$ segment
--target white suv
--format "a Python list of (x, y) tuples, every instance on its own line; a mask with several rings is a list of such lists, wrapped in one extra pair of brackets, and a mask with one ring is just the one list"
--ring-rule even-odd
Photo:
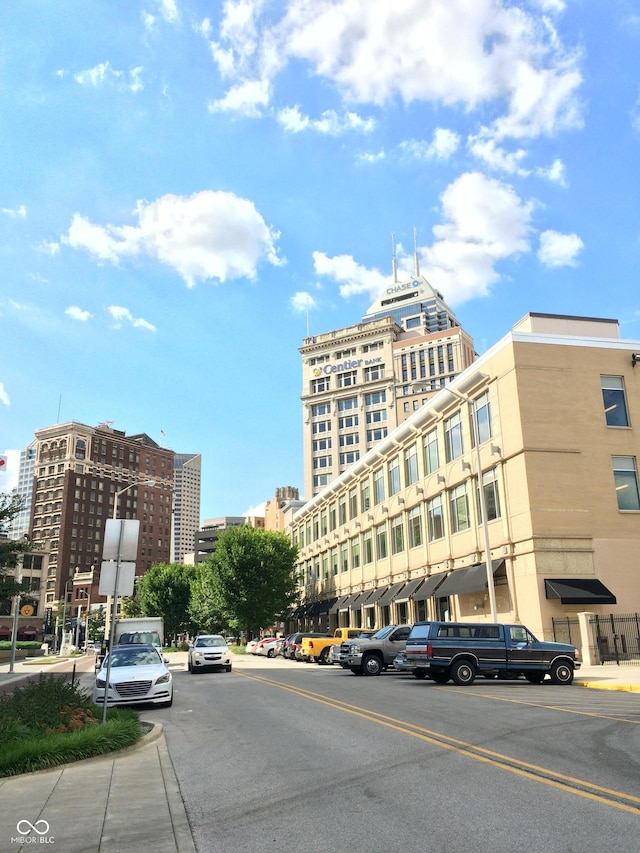
[(188, 669), (192, 674), (198, 670), (213, 669), (222, 669), (227, 672), (232, 671), (231, 654), (224, 636), (211, 634), (197, 636), (189, 647), (188, 656)]

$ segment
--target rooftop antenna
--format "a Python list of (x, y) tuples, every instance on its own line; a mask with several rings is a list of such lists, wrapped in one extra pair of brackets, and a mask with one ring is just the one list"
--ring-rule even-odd
[(397, 283), (397, 271), (396, 252), (395, 239), (395, 235), (392, 231), (392, 269), (393, 279), (394, 283)]
[(417, 246), (417, 229), (414, 225), (413, 231), (414, 237), (414, 276), (417, 278), (420, 274), (419, 270), (419, 266)]

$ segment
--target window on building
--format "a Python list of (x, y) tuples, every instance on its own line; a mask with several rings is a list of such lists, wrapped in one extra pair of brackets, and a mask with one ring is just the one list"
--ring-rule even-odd
[(481, 444), (491, 438), (492, 434), (492, 427), (491, 410), (488, 391), (487, 391), (473, 401), (473, 408), (477, 426), (479, 443)]
[(388, 431), (386, 427), (375, 429), (367, 430), (367, 442), (370, 443), (378, 442), (387, 436)]
[(449, 501), (451, 528), (453, 533), (468, 529), (470, 525), (468, 497), (466, 483), (463, 483), (451, 489), (449, 496)]
[(369, 424), (386, 422), (387, 418), (387, 410), (374, 410), (366, 413), (366, 423)]
[[(487, 517), (488, 521), (494, 520), (501, 516), (497, 476), (496, 469), (484, 473), (482, 478), (483, 484), (484, 499), (487, 511)], [(482, 523), (482, 516), (481, 507), (478, 494), (477, 498), (478, 512), (478, 520)]]
[(388, 555), (387, 528), (386, 522), (377, 526), (375, 530), (376, 532), (376, 551), (377, 559), (385, 559)]
[(403, 517), (402, 515), (398, 515), (391, 520), (391, 548), (392, 554), (397, 554), (405, 550), (404, 539), (404, 530)]
[(365, 406), (379, 405), (386, 402), (386, 391), (379, 391), (365, 394)]
[(337, 524), (337, 509), (334, 503), (329, 510), (329, 527), (330, 531), (335, 531)]
[(438, 495), (427, 501), (427, 510), (428, 532), (429, 541), (434, 541), (444, 537), (444, 519), (442, 495)]
[(325, 403), (316, 404), (312, 405), (311, 409), (311, 413), (312, 417), (330, 414), (331, 408), (331, 402), (323, 402)]
[(461, 456), (463, 452), (462, 425), (461, 413), (458, 412), (444, 421), (444, 426), (446, 459), (448, 462)]
[(351, 565), (352, 569), (359, 568), (360, 564), (360, 544), (358, 538), (354, 538), (350, 540), (351, 560)]
[(344, 500), (340, 500), (338, 510), (338, 522), (340, 526), (346, 524), (347, 518), (347, 509), (346, 500), (342, 499)]
[(385, 497), (384, 482), (384, 470), (381, 468), (374, 472), (373, 477), (374, 506), (384, 501)]
[(389, 496), (395, 495), (399, 492), (401, 487), (400, 476), (400, 461), (398, 455), (389, 461), (388, 469), (389, 491)]
[(339, 429), (347, 429), (357, 427), (359, 423), (359, 416), (357, 415), (353, 415), (339, 418), (338, 423)]
[(331, 442), (331, 438), (324, 438), (322, 439), (314, 440), (312, 443), (313, 452), (323, 451), (331, 448), (332, 444)]
[(410, 549), (421, 545), (423, 541), (422, 530), (422, 524), (421, 511), (419, 506), (416, 506), (409, 511), (407, 515), (408, 537)]
[(370, 564), (373, 560), (373, 535), (371, 530), (369, 530), (363, 534), (363, 564), (365, 565)]
[(350, 397), (346, 398), (340, 399), (337, 402), (339, 412), (347, 411), (353, 409), (357, 408), (357, 397)]
[(327, 554), (322, 557), (322, 571), (323, 579), (328, 579), (329, 575), (329, 558)]
[(375, 365), (364, 368), (364, 382), (374, 381), (378, 380), (383, 379), (385, 374), (384, 365)]
[(317, 475), (313, 477), (313, 483), (314, 489), (319, 489), (327, 485), (329, 481), (329, 474), (323, 474), (321, 475)]
[(356, 384), (356, 371), (350, 371), (346, 372), (337, 374), (337, 384), (338, 388), (342, 388), (352, 386)]
[(326, 535), (328, 531), (328, 522), (327, 515), (326, 511), (321, 513), (320, 522), (320, 531), (322, 536)]
[(614, 456), (612, 459), (615, 487), (618, 505), (619, 509), (625, 511), (636, 511), (640, 510), (640, 496), (638, 488), (638, 479), (636, 458), (631, 456)]
[(340, 562), (341, 572), (345, 572), (349, 570), (348, 553), (348, 547), (346, 543), (341, 546)]
[(368, 481), (362, 483), (361, 488), (361, 512), (366, 512), (370, 507), (370, 486)]
[(332, 466), (332, 461), (331, 454), (326, 456), (320, 456), (313, 459), (313, 469), (320, 469)]
[(326, 376), (323, 376), (318, 378), (311, 380), (311, 386), (310, 386), (312, 394), (330, 391), (330, 377)]
[(337, 549), (333, 549), (331, 553), (331, 566), (332, 576), (336, 576), (338, 573), (338, 553)]
[(358, 451), (349, 451), (351, 452), (341, 453), (340, 456), (340, 466), (347, 466), (352, 464), (358, 460), (360, 455)]
[(339, 436), (339, 441), (340, 447), (351, 446), (355, 445), (359, 443), (359, 437), (358, 433), (347, 433)]
[(417, 482), (419, 478), (417, 445), (415, 443), (404, 451), (405, 484), (407, 487)]
[(349, 491), (349, 519), (352, 520), (357, 516), (358, 512), (358, 503), (357, 490), (358, 489), (354, 488)]
[(331, 430), (331, 421), (319, 421), (312, 424), (312, 434), (321, 434), (327, 432)]
[(628, 427), (629, 423), (625, 393), (624, 380), (622, 376), (600, 376), (605, 414), (607, 426)]
[(425, 475), (433, 473), (440, 467), (439, 458), (437, 438), (437, 430), (433, 429), (424, 436), (423, 442), (424, 458)]

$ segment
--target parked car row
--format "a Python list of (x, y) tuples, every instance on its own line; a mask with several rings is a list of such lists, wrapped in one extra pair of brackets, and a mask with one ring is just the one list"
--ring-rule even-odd
[(523, 677), (531, 683), (540, 684), (548, 674), (552, 684), (572, 684), (574, 672), (581, 664), (579, 651), (572, 645), (538, 640), (525, 626), (488, 623), (465, 623), (422, 621), (414, 624), (388, 625), (376, 632), (345, 628), (337, 628), (333, 636), (310, 633), (299, 633), (277, 640), (270, 648), (269, 656), (280, 654), (287, 658), (329, 664), (335, 663), (357, 675), (374, 676), (389, 668), (408, 673), (419, 679), (428, 678), (441, 685), (451, 680), (461, 686), (472, 684), (476, 677), (509, 679)]

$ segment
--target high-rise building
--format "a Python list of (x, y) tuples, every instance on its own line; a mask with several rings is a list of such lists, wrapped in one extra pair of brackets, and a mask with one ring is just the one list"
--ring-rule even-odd
[(228, 529), (246, 525), (258, 529), (265, 529), (265, 518), (252, 516), (230, 517), (225, 516), (206, 520), (202, 523), (202, 527), (195, 533), (194, 554), (194, 560), (195, 564), (203, 562), (210, 558), (214, 552), (221, 533)]
[(275, 531), (284, 532), (285, 528), (284, 515), (285, 510), (292, 505), (300, 508), (304, 503), (299, 497), (299, 491), (297, 487), (288, 486), (276, 488), (275, 496), (265, 503), (265, 529)]
[(172, 548), (171, 561), (184, 563), (185, 555), (193, 552), (195, 534), (200, 524), (201, 466), (201, 454), (176, 453), (174, 459), (174, 490), (173, 513)]
[(303, 367), (303, 430), (304, 494), (307, 499), (318, 493), (456, 376), (473, 362), (475, 356), (472, 338), (462, 329), (442, 297), (419, 272), (416, 260), (414, 277), (398, 283), (394, 272), (394, 281), (371, 306), (359, 324), (304, 339), (301, 351)]
[(145, 433), (130, 436), (105, 424), (92, 427), (74, 421), (37, 430), (35, 434), (35, 457), (30, 529), (32, 539), (42, 544), (49, 553), (45, 591), (45, 606), (53, 606), (74, 589), (71, 606), (99, 601), (98, 587), (106, 520), (114, 516), (114, 500), (116, 517), (139, 519), (140, 527), (135, 573), (141, 575), (155, 562), (168, 562), (170, 558), (174, 467), (174, 451), (160, 447)]
[(36, 445), (35, 441), (20, 452), (18, 482), (14, 491), (22, 498), (23, 504), (22, 508), (8, 527), (9, 538), (18, 539), (29, 533), (29, 525), (31, 510), (34, 471), (36, 454)]

